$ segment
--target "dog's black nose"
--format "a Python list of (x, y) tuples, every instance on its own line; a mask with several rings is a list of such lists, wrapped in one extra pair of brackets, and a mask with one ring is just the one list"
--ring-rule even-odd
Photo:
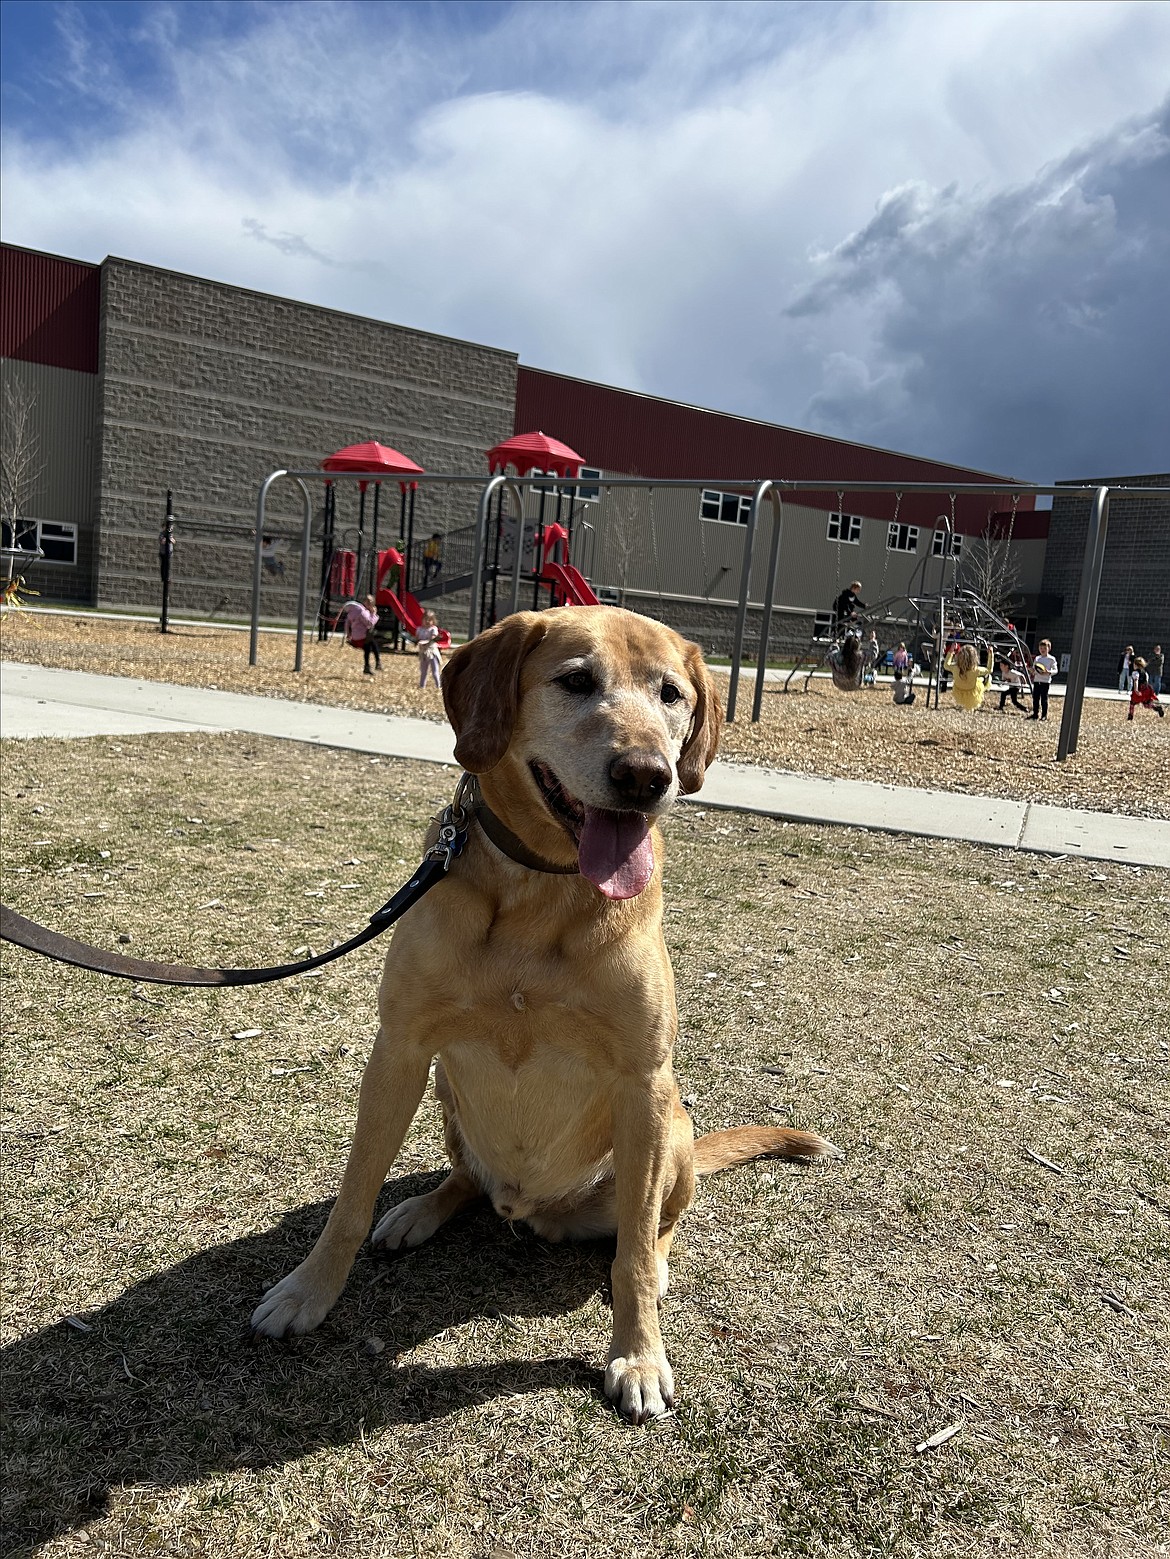
[(632, 749), (621, 754), (612, 761), (609, 771), (610, 781), (623, 800), (636, 806), (644, 806), (658, 801), (670, 787), (672, 776), (670, 765), (660, 753), (648, 750)]

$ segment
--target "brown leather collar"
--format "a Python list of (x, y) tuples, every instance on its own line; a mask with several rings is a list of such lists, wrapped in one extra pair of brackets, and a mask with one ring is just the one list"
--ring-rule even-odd
[(579, 865), (557, 865), (531, 851), (518, 836), (504, 825), (486, 804), (477, 785), (476, 790), (477, 801), (473, 809), (473, 815), (490, 842), (502, 853), (516, 863), (529, 869), (549, 874), (579, 874)]

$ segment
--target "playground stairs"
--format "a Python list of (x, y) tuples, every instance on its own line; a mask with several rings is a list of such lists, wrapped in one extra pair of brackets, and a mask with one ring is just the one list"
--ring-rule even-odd
[(424, 602), (471, 588), (473, 575), (468, 572), (452, 577), (441, 574), (428, 585), (415, 588), (412, 593), (419, 602)]

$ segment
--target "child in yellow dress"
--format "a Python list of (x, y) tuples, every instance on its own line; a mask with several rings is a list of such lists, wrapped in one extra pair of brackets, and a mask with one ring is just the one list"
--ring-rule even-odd
[(956, 702), (966, 710), (975, 711), (982, 705), (987, 687), (991, 679), (993, 662), (991, 646), (987, 647), (986, 665), (980, 664), (975, 646), (970, 644), (961, 644), (950, 648), (944, 660), (944, 670), (953, 671), (954, 677), (953, 691)]

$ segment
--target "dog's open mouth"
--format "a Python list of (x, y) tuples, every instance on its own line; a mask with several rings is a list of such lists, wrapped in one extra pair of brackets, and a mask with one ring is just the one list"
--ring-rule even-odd
[(622, 900), (637, 897), (649, 883), (654, 869), (654, 855), (649, 821), (643, 813), (636, 811), (612, 811), (591, 807), (571, 796), (547, 764), (533, 761), (530, 770), (548, 810), (570, 834), (578, 845), (578, 861), (580, 872), (608, 898)]

